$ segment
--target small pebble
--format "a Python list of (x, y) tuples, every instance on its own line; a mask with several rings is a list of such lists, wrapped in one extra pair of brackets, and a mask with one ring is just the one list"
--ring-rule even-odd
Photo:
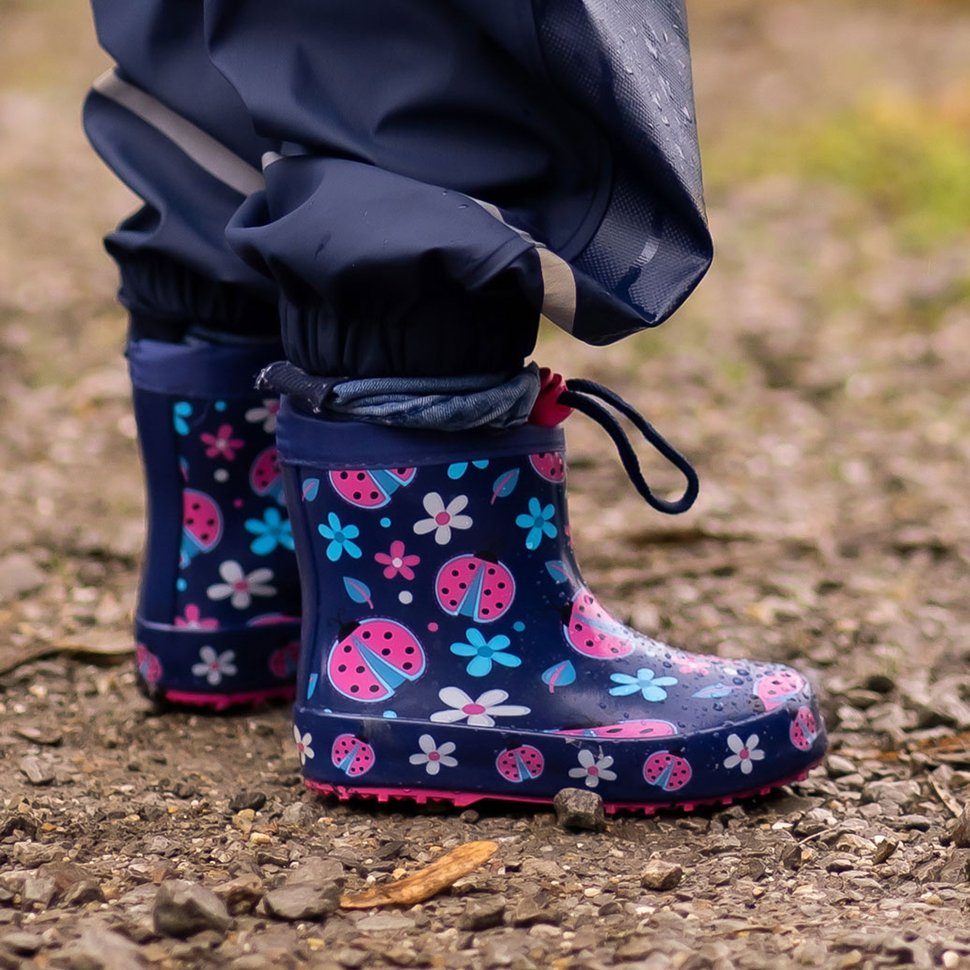
[(55, 776), (48, 763), (35, 755), (27, 755), (20, 761), (19, 768), (26, 777), (29, 783), (36, 786), (46, 786), (53, 782)]
[(567, 788), (558, 791), (553, 803), (559, 825), (564, 828), (588, 831), (602, 831), (607, 827), (602, 797), (595, 793), (584, 789)]
[(229, 810), (233, 813), (237, 813), (243, 810), (248, 809), (254, 811), (258, 811), (264, 807), (267, 801), (267, 796), (264, 792), (256, 790), (251, 791), (247, 791), (238, 792), (229, 802)]
[(670, 891), (679, 885), (683, 877), (684, 872), (682, 866), (657, 858), (649, 860), (641, 874), (641, 885), (645, 888), (656, 891)]
[(213, 892), (202, 885), (185, 880), (171, 880), (162, 883), (157, 892), (153, 909), (153, 923), (157, 932), (163, 935), (184, 938), (204, 930), (211, 930), (224, 936), (231, 924), (232, 920), (225, 905)]
[(459, 921), (459, 928), (463, 930), (478, 931), (492, 928), (501, 925), (503, 921), (506, 907), (506, 901), (504, 897), (494, 896), (471, 902), (466, 908)]

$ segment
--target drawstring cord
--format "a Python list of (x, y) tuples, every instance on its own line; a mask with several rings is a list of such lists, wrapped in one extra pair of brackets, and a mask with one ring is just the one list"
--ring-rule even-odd
[[(696, 471), (687, 459), (676, 449), (633, 407), (613, 391), (593, 381), (582, 379), (570, 379), (563, 381), (559, 378), (559, 392), (555, 399), (558, 405), (580, 411), (601, 425), (614, 442), (622, 464), (636, 490), (650, 506), (662, 513), (673, 515), (685, 512), (693, 506), (699, 494), (699, 480)], [(681, 496), (673, 501), (656, 496), (643, 475), (638, 457), (630, 441), (616, 417), (600, 401), (604, 402), (630, 420), (646, 441), (684, 475), (687, 484)]]

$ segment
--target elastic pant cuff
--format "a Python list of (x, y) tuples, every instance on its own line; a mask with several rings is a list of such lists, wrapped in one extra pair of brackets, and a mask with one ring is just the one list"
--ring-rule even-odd
[(224, 334), (228, 340), (274, 340), (279, 338), (278, 314), (275, 307), (260, 294), (234, 283), (224, 283), (207, 278), (178, 262), (163, 256), (147, 257), (115, 254), (121, 277), (119, 300), (130, 312), (132, 338), (180, 342), (190, 330), (200, 328), (217, 340)]

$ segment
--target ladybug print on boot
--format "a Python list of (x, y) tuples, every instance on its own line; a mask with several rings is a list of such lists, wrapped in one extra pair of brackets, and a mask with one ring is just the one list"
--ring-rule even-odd
[(284, 501), (283, 492), (283, 481), (280, 468), (277, 448), (272, 446), (263, 450), (255, 459), (250, 470), (250, 485), (254, 493), (261, 497), (270, 497), (282, 505)]
[(376, 758), (372, 747), (352, 734), (342, 734), (336, 738), (332, 746), (331, 759), (334, 766), (351, 778), (357, 778), (367, 773), (374, 766)]
[(444, 612), (451, 616), (464, 616), (483, 623), (495, 621), (504, 615), (512, 604), (515, 594), (515, 581), (509, 569), (500, 562), (486, 558), (484, 554), (458, 556), (445, 563), (438, 572), (435, 585), (438, 604)]
[(545, 453), (533, 454), (529, 456), (530, 465), (537, 474), (546, 481), (554, 483), (562, 483), (565, 479), (565, 462), (562, 453), (556, 452), (549, 452)]
[(643, 768), (643, 777), (648, 784), (658, 787), (668, 792), (679, 790), (689, 783), (693, 774), (692, 768), (686, 759), (674, 755), (668, 751), (660, 751), (646, 759)]
[(501, 776), (510, 782), (517, 783), (538, 778), (542, 775), (545, 762), (542, 753), (536, 748), (530, 745), (524, 745), (501, 752), (496, 760), (496, 768)]
[(802, 751), (810, 750), (818, 735), (818, 725), (813, 712), (809, 707), (803, 706), (798, 711), (791, 725), (789, 735), (792, 745)]
[(608, 614), (588, 589), (581, 587), (574, 596), (563, 629), (567, 642), (577, 651), (585, 656), (596, 659), (613, 660), (628, 656), (636, 649), (630, 631)]
[(397, 468), (396, 469), (358, 470), (345, 470), (333, 471), (328, 474), (330, 482), (337, 494), (348, 503), (356, 507), (366, 509), (375, 509), (382, 508), (390, 502), (393, 494), (400, 488), (411, 484), (416, 474), (416, 468)]
[(218, 545), (223, 533), (223, 524), (222, 515), (217, 504), (208, 494), (188, 488), (183, 491), (183, 525), (180, 564), (184, 569), (197, 554), (210, 552)]
[(802, 692), (806, 683), (803, 677), (795, 671), (788, 669), (781, 669), (765, 675), (758, 679), (755, 685), (754, 693), (763, 703), (766, 711), (772, 711), (782, 706), (790, 699)]
[(640, 739), (671, 737), (678, 734), (677, 726), (667, 720), (649, 719), (630, 721), (618, 724), (582, 729), (562, 730), (555, 733), (568, 736), (582, 736), (602, 738), (621, 739), (642, 738)]
[(400, 623), (389, 619), (374, 618), (353, 624), (341, 631), (341, 635), (331, 648), (327, 665), (327, 675), (332, 686), (344, 696), (357, 701), (370, 702), (384, 701), (393, 696), (401, 685), (418, 680), (425, 670), (426, 662), (424, 651), (414, 634)]

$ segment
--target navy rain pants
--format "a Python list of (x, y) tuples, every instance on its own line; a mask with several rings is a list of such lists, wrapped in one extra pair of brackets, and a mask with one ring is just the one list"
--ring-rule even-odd
[(665, 320), (687, 296), (711, 263), (711, 246), (703, 206), (683, 0), (133, 0), (92, 0), (99, 39), (118, 67), (97, 82), (85, 106), (86, 129), (99, 154), (145, 203), (106, 240), (121, 269), (121, 295), (137, 335), (177, 340), (191, 327), (237, 339), (282, 334), (287, 357), (310, 374), (352, 376), (435, 376), (516, 371), (533, 349), (540, 315), (588, 343), (604, 344)]

